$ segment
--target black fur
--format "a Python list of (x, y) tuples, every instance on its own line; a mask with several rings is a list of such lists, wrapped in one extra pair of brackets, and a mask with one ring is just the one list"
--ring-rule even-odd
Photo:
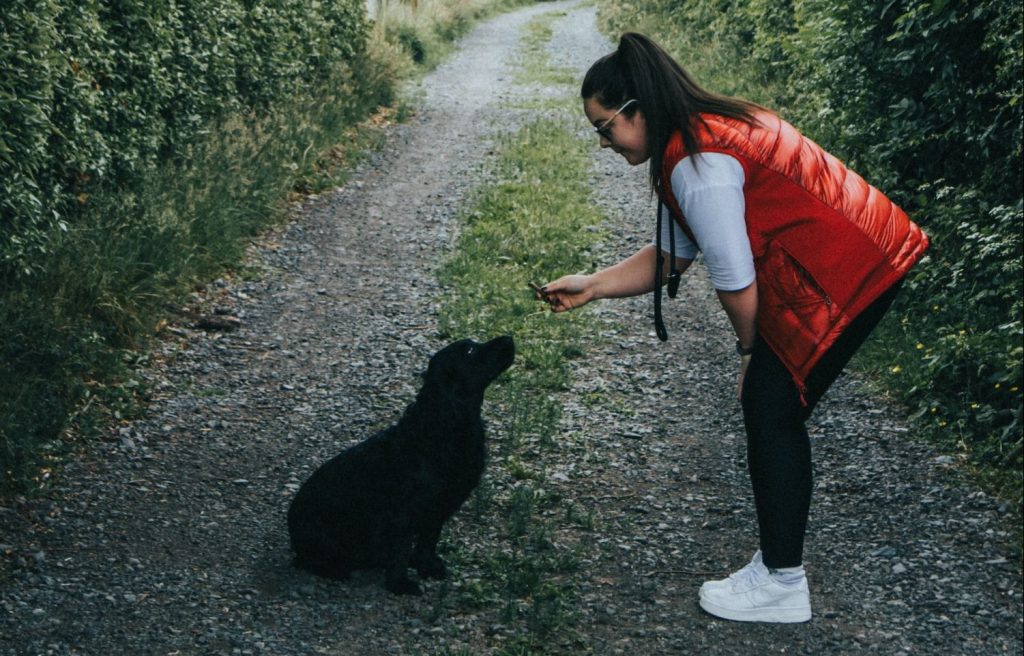
[(301, 486), (288, 511), (288, 524), (296, 565), (321, 576), (346, 580), (353, 570), (385, 568), (387, 589), (398, 594), (421, 594), (421, 588), (407, 575), (410, 564), (422, 578), (445, 578), (446, 566), (435, 550), (444, 522), (460, 507), (480, 481), (485, 461), (484, 427), (480, 412), (486, 387), (513, 363), (515, 349), (512, 337), (503, 336), (482, 344), (466, 339), (444, 347), (431, 358), (422, 388), (396, 424), (383, 430), (325, 463)]

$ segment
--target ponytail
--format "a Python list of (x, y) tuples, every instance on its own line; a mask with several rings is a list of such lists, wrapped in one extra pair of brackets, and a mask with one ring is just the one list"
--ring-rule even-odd
[(603, 107), (618, 107), (633, 97), (639, 101), (623, 112), (630, 118), (639, 108), (643, 113), (647, 128), (647, 143), (650, 154), (649, 174), (652, 190), (657, 191), (661, 185), (661, 168), (665, 149), (672, 135), (679, 130), (687, 152), (698, 152), (693, 122), (703, 120), (699, 115), (705, 113), (723, 116), (751, 123), (755, 121), (755, 113), (762, 109), (756, 104), (703, 90), (669, 54), (649, 38), (639, 33), (628, 32), (621, 35), (617, 50), (596, 61), (587, 72), (581, 88), (582, 99), (595, 98)]

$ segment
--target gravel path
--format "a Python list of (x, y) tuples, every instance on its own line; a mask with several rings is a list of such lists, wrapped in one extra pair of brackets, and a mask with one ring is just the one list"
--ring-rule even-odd
[[(53, 493), (0, 506), (0, 550), (11, 576), (0, 582), (0, 654), (272, 654), (494, 654), (515, 636), (498, 607), (461, 605), (441, 596), (442, 583), (429, 583), (423, 598), (395, 598), (371, 577), (346, 584), (319, 580), (291, 568), (284, 514), (294, 490), (319, 462), (395, 417), (414, 394), (417, 373), (440, 343), (434, 313), (440, 292), (432, 272), (457, 235), (457, 212), (481, 178), (495, 130), (523, 119), (506, 101), (543, 90), (515, 88), (512, 73), (523, 25), (543, 12), (555, 15), (552, 61), (581, 70), (612, 45), (594, 29), (595, 9), (574, 1), (541, 4), (486, 22), (463, 40), (461, 51), (422, 82), (422, 108), (409, 123), (392, 128), (386, 147), (362, 164), (348, 185), (296, 207), (293, 221), (265, 239), (253, 258), (257, 280), (217, 280), (192, 309), (239, 316), (242, 326), (234, 332), (203, 332), (181, 323), (167, 332), (151, 368), (139, 372), (156, 391), (149, 418), (112, 428), (108, 439), (68, 465)], [(802, 626), (741, 625), (711, 619), (696, 607), (696, 589), (707, 575), (721, 575), (744, 563), (757, 545), (737, 405), (732, 399), (735, 362), (729, 330), (702, 272), (695, 272), (665, 311), (671, 340), (664, 346), (652, 336), (648, 298), (601, 304), (595, 311), (605, 320), (592, 350), (577, 362), (574, 388), (562, 396), (564, 445), (544, 467), (547, 488), (594, 514), (594, 527), (585, 536), (559, 533), (554, 540), (588, 544), (584, 565), (570, 581), (578, 604), (573, 630), (549, 643), (551, 653), (633, 654), (1022, 654), (1020, 518), (959, 475), (951, 460), (915, 443), (899, 409), (867, 394), (852, 376), (843, 376), (812, 421), (817, 485), (806, 552), (815, 619)], [(629, 169), (613, 153), (594, 150), (594, 190), (616, 238), (601, 257), (608, 262), (647, 239), (653, 212), (642, 169)], [(502, 538), (463, 512), (453, 520), (454, 541), (499, 550)], [(491, 436), (501, 450), (500, 416)]]

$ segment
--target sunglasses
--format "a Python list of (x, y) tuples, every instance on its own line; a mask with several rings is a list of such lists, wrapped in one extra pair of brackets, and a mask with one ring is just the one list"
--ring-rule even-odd
[(624, 110), (632, 104), (638, 102), (637, 99), (629, 99), (609, 118), (601, 123), (602, 124), (594, 128), (595, 133), (607, 140), (611, 141), (611, 125), (614, 119)]

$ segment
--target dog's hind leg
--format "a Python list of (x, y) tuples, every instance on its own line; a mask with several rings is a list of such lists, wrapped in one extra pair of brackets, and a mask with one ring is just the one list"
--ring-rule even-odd
[(445, 563), (435, 551), (439, 540), (443, 524), (442, 522), (423, 531), (419, 534), (412, 557), (412, 563), (420, 577), (439, 580), (447, 577), (447, 569)]
[(385, 564), (385, 588), (394, 594), (421, 595), (423, 591), (418, 584), (409, 578), (408, 570), (410, 561), (412, 538), (408, 535), (393, 539), (387, 547), (384, 560)]

